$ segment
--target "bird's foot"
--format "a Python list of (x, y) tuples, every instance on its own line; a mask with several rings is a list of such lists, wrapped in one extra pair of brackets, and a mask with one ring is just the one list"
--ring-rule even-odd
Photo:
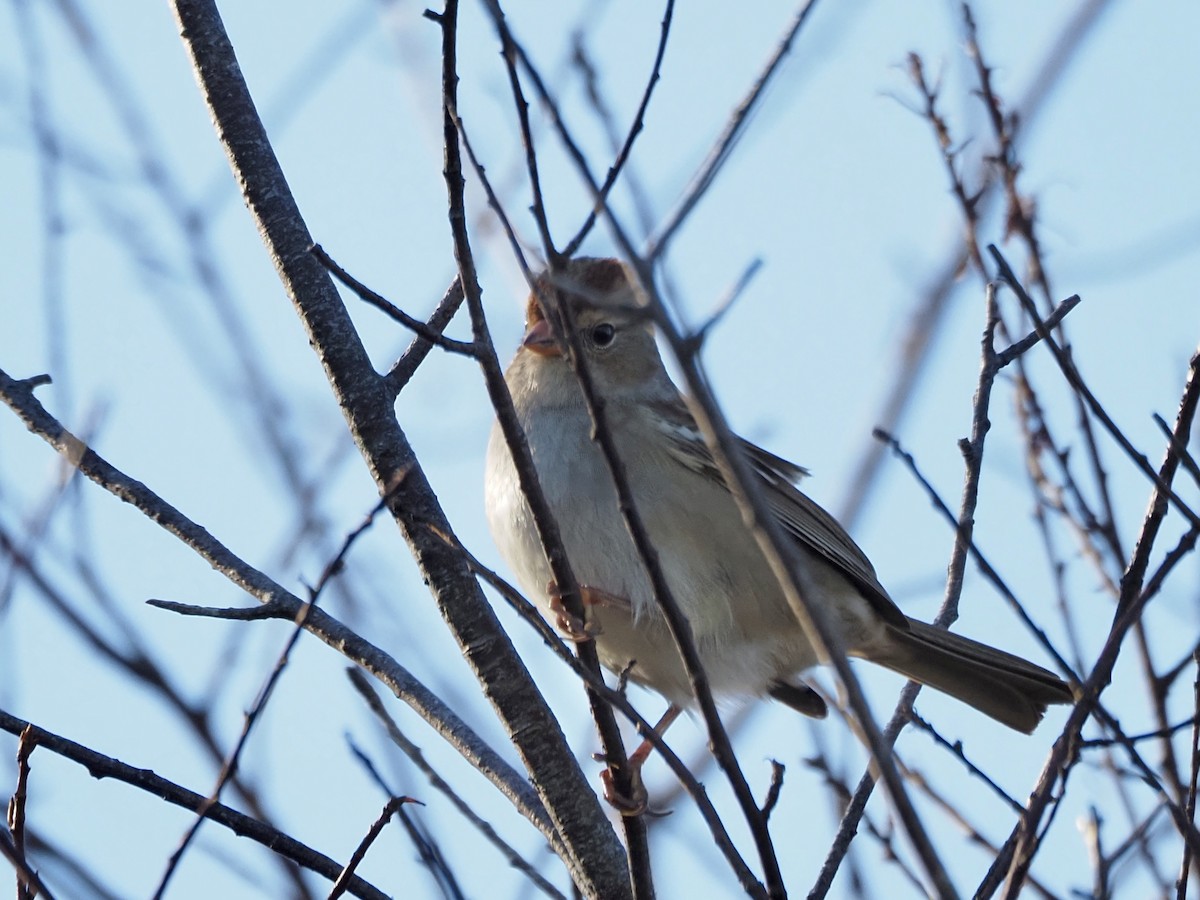
[(587, 604), (586, 595), (586, 589), (581, 587), (581, 592), (583, 596), (585, 618), (580, 618), (569, 611), (563, 602), (564, 594), (559, 588), (556, 582), (552, 581), (548, 586), (549, 602), (549, 608), (554, 614), (554, 623), (557, 629), (569, 640), (576, 643), (580, 643), (592, 640), (601, 632), (597, 625), (586, 621)]
[(601, 780), (603, 787), (603, 795), (606, 801), (624, 817), (636, 817), (649, 812), (648, 795), (640, 771), (640, 766), (630, 772), (630, 788), (627, 793), (618, 789), (615, 783), (612, 770), (606, 767), (601, 773)]
[(584, 611), (584, 619), (576, 616), (566, 609), (563, 600), (565, 595), (553, 580), (548, 586), (549, 606), (555, 617), (554, 624), (570, 640), (577, 643), (592, 640), (603, 631), (598, 624), (587, 620), (587, 611), (593, 607), (614, 608), (632, 612), (632, 604), (629, 600), (598, 588), (586, 585), (580, 585), (580, 596)]

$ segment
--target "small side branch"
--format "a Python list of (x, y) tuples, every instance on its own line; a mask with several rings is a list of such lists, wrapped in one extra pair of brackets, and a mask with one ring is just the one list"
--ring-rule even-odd
[[(395, 321), (412, 331), (425, 341), (450, 352), (474, 358), (478, 353), (474, 344), (446, 337), (440, 330), (408, 314), (394, 304), (353, 277), (344, 269), (317, 243), (310, 248), (313, 255), (343, 284), (352, 290), (360, 299), (383, 312)], [(455, 292), (452, 286), (451, 295)]]

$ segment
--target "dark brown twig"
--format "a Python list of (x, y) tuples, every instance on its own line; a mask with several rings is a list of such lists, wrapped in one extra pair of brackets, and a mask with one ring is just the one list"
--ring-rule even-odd
[[(713, 183), (724, 164), (729, 158), (749, 119), (751, 113), (757, 106), (770, 82), (789, 53), (794, 42), (816, 4), (814, 0), (804, 0), (795, 14), (791, 23), (758, 77), (729, 119), (723, 132), (715, 142), (708, 156), (690, 182), (676, 206), (648, 241), (643, 254), (648, 266), (652, 266), (666, 251), (671, 240)], [(559, 121), (560, 129), (566, 131)]]
[(372, 824), (352, 854), (346, 865), (335, 881), (328, 896), (328, 900), (335, 900), (343, 895), (348, 890), (357, 868), (376, 839), (393, 816), (407, 803), (421, 803), (412, 797), (404, 796), (397, 796), (390, 799), (377, 819)]
[(909, 719), (914, 726), (928, 734), (935, 742), (956, 757), (970, 774), (979, 779), (1002, 801), (1019, 815), (1023, 810), (1024, 806), (1003, 789), (998, 783), (972, 762), (967, 757), (961, 741), (951, 742), (942, 735), (926, 720), (914, 711)]
[[(1197, 668), (1197, 674), (1193, 684), (1193, 708), (1194, 712), (1192, 721), (1190, 775), (1186, 800), (1185, 816), (1188, 822), (1196, 822), (1197, 788), (1200, 781), (1200, 649), (1193, 653), (1193, 661)], [(1176, 885), (1177, 900), (1186, 900), (1187, 888), (1193, 861), (1198, 855), (1189, 843), (1184, 846), (1179, 874)]]
[(314, 256), (342, 283), (352, 290), (360, 299), (383, 312), (395, 321), (412, 331), (421, 339), (448, 351), (473, 358), (477, 352), (474, 344), (446, 337), (441, 331), (410, 315), (353, 277), (344, 269), (317, 243), (310, 248)]
[(40, 896), (50, 900), (54, 900), (54, 896), (45, 885), (38, 873), (30, 867), (23, 854), (18, 852), (12, 837), (6, 830), (0, 829), (0, 857), (7, 858), (17, 874), (17, 888), (18, 898)]
[[(432, 342), (418, 335), (387, 374), (386, 381), (389, 391), (397, 397), (434, 345)], [(441, 334), (448, 325), (461, 305), (465, 296), (462, 290), (461, 282), (456, 276), (436, 308), (425, 324), (426, 329)]]
[(667, 0), (666, 6), (660, 28), (660, 38), (647, 83), (627, 134), (609, 170), (587, 217), (576, 234), (567, 244), (563, 251), (565, 258), (571, 258), (575, 254), (595, 224), (599, 210), (606, 206), (608, 197), (620, 174), (628, 161), (636, 139), (643, 129), (646, 112), (655, 87), (659, 81), (674, 10), (675, 0)]
[[(972, 541), (969, 545), (969, 551), (980, 572), (996, 589), (1029, 632), (1054, 660), (1060, 671), (1073, 675), (1073, 671), (1050, 640), (1045, 631), (1031, 616), (976, 543)], [(935, 509), (939, 512), (951, 527), (956, 528), (959, 520), (918, 466), (914, 458), (895, 437), (876, 428), (873, 435), (880, 441), (889, 446), (926, 493)]]
[(1185, 729), (1191, 728), (1195, 729), (1197, 722), (1197, 716), (1192, 716), (1165, 729), (1157, 729), (1117, 738), (1087, 739), (1079, 741), (1078, 745), (1081, 750), (1097, 748), (1104, 748), (1121, 745), (1134, 744), (1147, 740), (1170, 737)]
[(769, 787), (761, 809), (761, 813), (764, 820), (769, 820), (771, 814), (777, 804), (780, 797), (784, 778), (785, 766), (777, 760), (771, 759), (772, 776)]
[[(12, 841), (14, 861), (22, 864), (19, 872), (29, 868), (26, 853), (25, 815), (30, 767), (29, 761), (36, 744), (31, 726), (25, 728), (20, 735), (16, 757), (17, 767), (17, 780), (15, 789), (8, 803), (6, 821)], [(19, 877), (17, 888), (17, 900), (33, 900), (36, 893), (35, 887), (29, 881)]]
[[(458, 880), (438, 841), (428, 828), (401, 806), (396, 813), (398, 820), (417, 855), (419, 862), (424, 866), (446, 900), (466, 900)], [(381, 773), (370, 755), (360, 747), (347, 734), (347, 744), (352, 755), (363, 767), (374, 784), (390, 799), (398, 795)]]
[(1159, 413), (1153, 413), (1152, 419), (1166, 438), (1171, 442), (1179, 456), (1181, 464), (1197, 484), (1200, 485), (1200, 464), (1187, 448), (1178, 445), (1169, 425)]

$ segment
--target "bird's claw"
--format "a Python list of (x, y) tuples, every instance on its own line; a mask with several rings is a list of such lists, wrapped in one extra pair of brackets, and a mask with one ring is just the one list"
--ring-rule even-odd
[[(568, 611), (563, 602), (563, 595), (555, 582), (551, 582), (548, 588), (549, 598), (549, 608), (554, 614), (554, 623), (556, 627), (569, 640), (576, 643), (580, 643), (592, 640), (601, 632), (598, 625), (586, 621)], [(585, 600), (584, 608), (586, 613), (587, 605)]]
[(612, 806), (624, 817), (638, 817), (648, 812), (648, 795), (639, 771), (635, 769), (630, 774), (630, 790), (628, 794), (618, 790), (614, 782), (612, 769), (606, 768), (601, 773), (601, 780), (604, 788), (603, 795), (606, 801)]
[(586, 618), (582, 619), (567, 610), (563, 602), (564, 592), (552, 580), (548, 586), (549, 606), (555, 617), (555, 625), (569, 639), (575, 642), (583, 642), (593, 639), (603, 632), (598, 624), (586, 620), (587, 611), (592, 607), (613, 608), (632, 613), (632, 604), (629, 600), (598, 588), (587, 585), (580, 585), (579, 593)]

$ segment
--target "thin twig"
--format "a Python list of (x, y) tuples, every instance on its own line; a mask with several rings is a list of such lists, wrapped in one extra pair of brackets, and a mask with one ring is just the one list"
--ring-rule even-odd
[(653, 91), (659, 80), (674, 11), (675, 0), (667, 0), (666, 6), (660, 28), (660, 38), (647, 82), (627, 135), (617, 154), (613, 164), (610, 168), (587, 217), (574, 237), (567, 244), (563, 251), (565, 257), (572, 258), (595, 224), (599, 211), (607, 205), (607, 199), (621, 172), (627, 163), (636, 139), (643, 129), (645, 116)]
[[(26, 849), (25, 816), (30, 765), (29, 761), (36, 744), (31, 726), (26, 728), (20, 734), (16, 758), (17, 766), (17, 780), (15, 789), (9, 801), (7, 809), (7, 824), (11, 837), (15, 859), (24, 864), (22, 868), (28, 868)], [(33, 900), (36, 892), (28, 881), (18, 877), (17, 900)]]
[[(457, 878), (439, 844), (430, 831), (401, 807), (397, 812), (399, 821), (417, 853), (420, 863), (427, 868), (431, 876), (444, 896), (444, 900), (466, 900)], [(347, 741), (351, 754), (364, 768), (373, 782), (390, 798), (399, 795), (387, 782), (370, 756), (347, 735)]]
[(334, 883), (328, 896), (328, 900), (335, 900), (345, 894), (354, 876), (355, 871), (364, 858), (371, 845), (381, 833), (388, 822), (401, 808), (404, 804), (421, 802), (407, 796), (397, 796), (391, 798), (384, 807), (382, 813), (367, 831)]
[[(1200, 782), (1200, 649), (1193, 653), (1192, 658), (1197, 668), (1197, 674), (1193, 684), (1193, 725), (1191, 739), (1191, 751), (1190, 774), (1187, 793), (1185, 814), (1187, 821), (1194, 822), (1196, 817), (1197, 795), (1197, 787)], [(1182, 856), (1180, 871), (1176, 886), (1177, 900), (1186, 900), (1187, 888), (1193, 861), (1197, 856), (1190, 844), (1185, 844)]]
[(313, 244), (310, 251), (337, 279), (352, 290), (359, 298), (383, 312), (395, 321), (412, 331), (420, 338), (445, 350), (473, 358), (477, 352), (474, 344), (446, 337), (442, 332), (405, 312), (346, 272), (319, 244)]
[(1200, 463), (1184, 446), (1177, 446), (1177, 442), (1169, 425), (1159, 413), (1153, 413), (1152, 419), (1167, 439), (1175, 446), (1182, 465), (1195, 481), (1200, 485)]
[(715, 309), (707, 318), (692, 334), (685, 338), (684, 352), (693, 355), (698, 353), (704, 342), (715, 326), (725, 317), (745, 291), (762, 266), (762, 259), (756, 258), (749, 262), (738, 278), (729, 288), (717, 303)]
[(990, 790), (1016, 813), (1020, 814), (1024, 809), (1023, 805), (1014, 798), (981, 769), (968, 759), (961, 741), (951, 742), (943, 736), (926, 720), (914, 711), (910, 717), (911, 723), (919, 729), (931, 736), (936, 743), (946, 749), (960, 761), (969, 773), (984, 782)]
[(761, 813), (764, 821), (769, 820), (771, 814), (777, 804), (780, 797), (784, 778), (785, 766), (777, 760), (771, 759), (772, 775), (767, 794), (761, 808)]
[[(1060, 671), (1072, 678), (1076, 677), (1074, 671), (1058, 651), (1043, 629), (1031, 616), (976, 543), (972, 541), (969, 546), (970, 553), (982, 575), (989, 580), (1029, 632), (1052, 658)], [(952, 528), (957, 528), (959, 520), (918, 466), (914, 458), (895, 437), (876, 428), (873, 433), (875, 438), (890, 447), (896, 456), (901, 459), (910, 473), (925, 491), (934, 507)]]
[[(1001, 849), (983, 833), (980, 828), (968, 820), (964, 812), (941, 793), (937, 791), (924, 774), (909, 766), (906, 769), (906, 776), (934, 803), (962, 829), (969, 840), (984, 849), (989, 857), (994, 858)], [(1046, 900), (1061, 900), (1052, 892), (1040, 881), (1031, 875), (1027, 882), (1028, 889)]]
[(1078, 745), (1081, 750), (1097, 748), (1105, 748), (1136, 743), (1147, 740), (1173, 736), (1180, 731), (1189, 728), (1195, 729), (1197, 725), (1197, 716), (1193, 715), (1187, 719), (1173, 725), (1166, 729), (1158, 729), (1118, 738), (1088, 739), (1079, 741)]
[[(315, 586), (309, 590), (309, 599), (300, 609), (295, 618), (295, 625), (249, 710), (244, 715), (242, 730), (222, 766), (215, 784), (206, 802), (207, 807), (216, 804), (224, 787), (236, 773), (240, 758), (254, 726), (272, 695), (316, 605), (325, 587), (342, 568), (346, 556), (357, 539), (372, 526), (377, 515), (384, 510), (391, 497), (402, 485), (402, 477), (379, 500), (361, 523), (346, 536), (340, 549), (325, 567)], [(153, 895), (154, 900), (161, 900), (183, 856), (205, 820), (205, 809), (201, 808), (175, 851), (171, 854), (166, 868)]]
[(459, 814), (489, 842), (499, 850), (511, 867), (520, 872), (545, 894), (555, 900), (566, 900), (561, 892), (551, 884), (512, 846), (497, 833), (490, 823), (481, 817), (438, 773), (428, 761), (420, 748), (404, 734), (389, 713), (367, 677), (357, 667), (346, 670), (351, 682), (368, 707), (385, 729), (391, 739), (426, 777), (434, 788), (444, 794)]
[(285, 605), (269, 602), (256, 607), (212, 607), (154, 598), (150, 598), (145, 601), (149, 606), (187, 616), (222, 619), (233, 621), (256, 621), (279, 618), (293, 619), (293, 616)]
[(31, 868), (23, 855), (17, 851), (12, 837), (6, 830), (0, 829), (0, 855), (10, 861), (17, 875), (17, 896), (22, 900), (26, 897), (40, 896), (49, 900), (53, 900), (53, 896), (40, 877), (38, 873)]
[(756, 108), (768, 85), (791, 50), (792, 45), (816, 4), (814, 0), (805, 0), (795, 14), (791, 23), (757, 79), (730, 117), (723, 132), (716, 141), (708, 156), (690, 182), (676, 206), (648, 241), (643, 254), (647, 263), (652, 264), (663, 255), (676, 232), (686, 220), (712, 184), (741, 136), (752, 111)]
[[(432, 341), (418, 335), (412, 342), (388, 373), (385, 380), (390, 393), (394, 396), (398, 396), (434, 345)], [(435, 310), (425, 324), (426, 329), (441, 334), (448, 325), (461, 305), (465, 297), (459, 278), (456, 276)]]

